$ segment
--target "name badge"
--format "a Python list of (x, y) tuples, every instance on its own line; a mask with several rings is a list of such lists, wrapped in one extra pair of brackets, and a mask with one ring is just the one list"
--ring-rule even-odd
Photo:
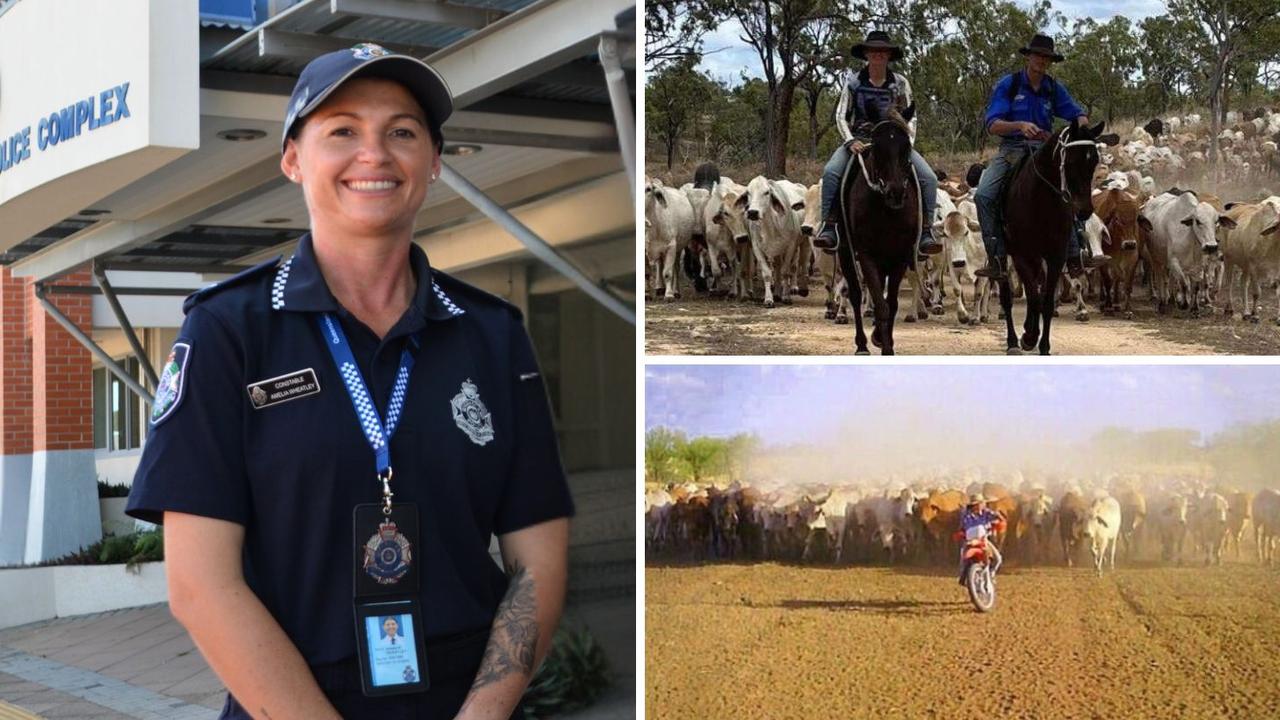
[(313, 368), (307, 368), (283, 375), (254, 382), (246, 387), (253, 408), (259, 410), (293, 400), (319, 393), (321, 388)]

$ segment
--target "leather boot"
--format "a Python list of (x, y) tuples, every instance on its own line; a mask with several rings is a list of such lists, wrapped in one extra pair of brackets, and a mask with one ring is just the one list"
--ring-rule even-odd
[(987, 265), (975, 271), (975, 275), (981, 277), (985, 277), (993, 281), (998, 281), (1007, 279), (1006, 260), (1005, 256), (995, 256), (993, 255), (988, 257)]
[(813, 247), (826, 251), (832, 251), (836, 249), (838, 245), (838, 237), (834, 220), (828, 217), (823, 223), (821, 230), (812, 240)]

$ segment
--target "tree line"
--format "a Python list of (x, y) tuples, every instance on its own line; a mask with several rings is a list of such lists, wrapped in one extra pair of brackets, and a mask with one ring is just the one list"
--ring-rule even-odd
[(691, 438), (681, 431), (657, 427), (645, 432), (645, 482), (664, 484), (687, 481), (698, 483), (714, 478), (726, 478), (730, 482), (742, 480), (751, 458), (761, 445), (758, 437), (752, 434), (743, 433), (724, 438), (701, 436)]
[[(846, 73), (862, 66), (849, 51), (870, 29), (884, 29), (902, 46), (906, 56), (892, 67), (909, 78), (920, 119), (917, 143), (924, 153), (980, 150), (988, 141), (982, 119), (994, 83), (1004, 74), (1023, 66), (1018, 50), (1040, 29), (1052, 28), (1057, 49), (1068, 58), (1051, 69), (1095, 120), (1152, 116), (1192, 107), (1208, 107), (1212, 132), (1217, 135), (1228, 109), (1252, 108), (1270, 102), (1280, 89), (1280, 0), (1167, 0), (1168, 13), (1132, 22), (1125, 17), (1069, 19), (1053, 9), (1049, 0), (1037, 0), (1024, 6), (1009, 0), (660, 0), (646, 3), (646, 146), (662, 150), (670, 169), (683, 142), (700, 157), (728, 164), (763, 161), (767, 176), (784, 176), (788, 155), (824, 160), (840, 140), (834, 128), (834, 110)], [(698, 70), (704, 54), (719, 49), (706, 46), (709, 31), (732, 20), (742, 28), (741, 41), (755, 51), (763, 76), (715, 79)]]
[[(1212, 476), (1225, 482), (1255, 488), (1280, 488), (1280, 420), (1235, 425), (1204, 439), (1195, 429), (1169, 428), (1143, 431), (1114, 427), (1104, 428), (1078, 444), (1051, 453), (1057, 457), (1044, 457), (1045, 463), (1061, 465), (1065, 471), (1141, 472), (1159, 469), (1174, 473), (1198, 468), (1212, 470)], [(765, 447), (758, 435), (744, 433), (726, 437), (692, 436), (662, 426), (648, 430), (645, 439), (645, 481), (664, 485), (681, 482), (707, 483), (712, 480), (728, 483), (748, 481), (752, 460), (781, 449)], [(821, 448), (790, 448), (804, 455), (822, 457)]]

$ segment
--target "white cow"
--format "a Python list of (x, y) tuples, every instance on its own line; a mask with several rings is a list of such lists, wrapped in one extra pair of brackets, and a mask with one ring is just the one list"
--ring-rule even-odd
[(1115, 571), (1115, 556), (1117, 540), (1121, 524), (1121, 509), (1115, 498), (1106, 495), (1094, 499), (1087, 516), (1083, 532), (1084, 536), (1090, 539), (1090, 546), (1097, 574), (1101, 577), (1105, 558), (1109, 557), (1111, 569)]
[(959, 210), (947, 193), (938, 190), (937, 208), (933, 223), (933, 233), (941, 238), (944, 248), (943, 253), (937, 258), (931, 275), (932, 297), (937, 307), (941, 307), (941, 298), (943, 291), (943, 265), (951, 281), (956, 299), (957, 319), (962, 324), (968, 324), (971, 318), (964, 302), (964, 287), (961, 280), (969, 272), (969, 248), (971, 231), (980, 230), (976, 222), (968, 220)]
[(788, 197), (796, 226), (801, 231), (795, 233), (795, 244), (789, 251), (790, 256), (787, 261), (788, 273), (791, 279), (790, 292), (806, 298), (809, 292), (809, 277), (813, 250), (811, 236), (803, 233), (802, 228), (806, 215), (808, 187), (785, 179), (776, 181), (777, 185), (782, 188)]
[(779, 291), (778, 298), (784, 303), (790, 303), (790, 297), (785, 262), (796, 244), (796, 237), (800, 232), (800, 223), (791, 208), (789, 193), (776, 183), (762, 176), (757, 176), (748, 183), (746, 193), (737, 200), (736, 204), (744, 208), (749, 227), (753, 251), (760, 276), (764, 284), (764, 307), (771, 308), (775, 307), (775, 285)]
[(1193, 316), (1199, 316), (1199, 294), (1206, 284), (1207, 257), (1215, 256), (1219, 249), (1217, 233), (1219, 227), (1234, 228), (1236, 224), (1229, 216), (1221, 215), (1208, 203), (1200, 201), (1194, 192), (1185, 191), (1178, 194), (1167, 192), (1150, 199), (1140, 213), (1151, 223), (1150, 242), (1150, 257), (1153, 267), (1153, 289), (1163, 312), (1172, 298), (1168, 285), (1170, 278), (1174, 281), (1181, 296), (1181, 307), (1190, 307)]
[[(1242, 311), (1244, 319), (1257, 322), (1261, 311), (1261, 284), (1280, 271), (1280, 235), (1275, 234), (1280, 227), (1280, 196), (1273, 196), (1260, 203), (1236, 205), (1226, 213), (1237, 223), (1237, 227), (1228, 231), (1222, 250), (1224, 262), (1222, 280), (1224, 287), (1219, 290), (1219, 301), (1224, 303), (1223, 290), (1225, 294), (1224, 314), (1233, 316), (1235, 279), (1236, 270), (1240, 271), (1243, 288)], [(1280, 289), (1277, 298), (1277, 322), (1280, 323)]]
[(658, 178), (647, 179), (645, 200), (646, 256), (652, 279), (652, 288), (656, 297), (658, 290), (664, 290), (664, 298), (670, 302), (679, 296), (677, 262), (681, 253), (688, 245), (693, 233), (694, 224), (693, 209), (685, 194), (673, 188), (666, 187)]
[[(844, 282), (836, 255), (813, 247), (810, 239), (809, 245), (814, 267), (818, 270), (826, 293), (824, 317), (839, 324), (849, 323), (849, 303), (847, 286)], [(801, 234), (811, 239), (816, 234), (821, 223), (821, 183), (817, 183), (806, 189), (804, 214), (801, 226)]]
[(745, 188), (722, 178), (711, 190), (704, 214), (713, 283), (716, 288), (727, 285), (727, 297), (745, 299), (750, 298), (754, 264), (747, 223), (742, 209), (735, 203), (745, 192)]
[(1221, 554), (1226, 542), (1229, 526), (1228, 520), (1229, 502), (1219, 493), (1208, 493), (1197, 500), (1194, 510), (1193, 525), (1194, 534), (1197, 542), (1205, 554), (1205, 564), (1221, 565)]
[(975, 294), (975, 315), (971, 317), (971, 324), (983, 323), (987, 322), (992, 301), (998, 291), (996, 284), (984, 277), (977, 277), (975, 273), (977, 269), (985, 266), (987, 262), (987, 254), (982, 238), (975, 202), (971, 199), (966, 198), (957, 203), (957, 210), (964, 218), (969, 229), (965, 245), (966, 265), (963, 269), (963, 273), (974, 286)]

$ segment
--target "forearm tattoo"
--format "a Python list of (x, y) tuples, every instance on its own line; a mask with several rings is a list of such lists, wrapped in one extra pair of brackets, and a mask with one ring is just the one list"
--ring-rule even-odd
[(514, 561), (506, 567), (510, 579), (507, 591), (497, 610), (494, 625), (478, 672), (471, 691), (502, 680), (515, 672), (527, 677), (533, 672), (536, 647), (539, 635), (533, 577), (525, 567)]

